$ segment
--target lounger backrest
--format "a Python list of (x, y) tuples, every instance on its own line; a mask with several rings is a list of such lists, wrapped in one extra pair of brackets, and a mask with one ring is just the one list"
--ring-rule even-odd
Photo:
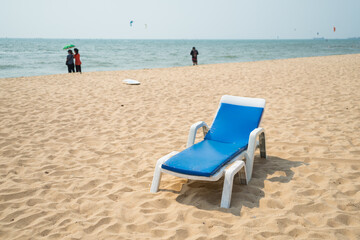
[(261, 120), (262, 116), (265, 106), (265, 100), (257, 98), (251, 98), (239, 97), (226, 95), (222, 97), (219, 108), (211, 128), (205, 137), (205, 139), (228, 143), (234, 143), (247, 141), (251, 132), (260, 125)]

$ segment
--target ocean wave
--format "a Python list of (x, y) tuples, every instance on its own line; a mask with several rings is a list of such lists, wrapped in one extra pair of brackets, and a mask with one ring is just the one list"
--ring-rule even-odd
[(14, 69), (22, 69), (24, 68), (20, 65), (14, 65), (6, 64), (4, 65), (0, 65), (0, 70), (4, 70), (7, 69), (5, 70)]
[(226, 55), (224, 56), (220, 56), (223, 58), (234, 59), (239, 57), (235, 55)]

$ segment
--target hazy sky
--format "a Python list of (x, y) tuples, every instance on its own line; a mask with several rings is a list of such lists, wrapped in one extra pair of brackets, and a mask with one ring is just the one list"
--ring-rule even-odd
[[(318, 31), (319, 37), (332, 38), (360, 37), (360, 0), (125, 0), (0, 0), (0, 37), (39, 38), (75, 38), (158, 39), (274, 39), (278, 37), (282, 39), (299, 39), (316, 37)], [(130, 28), (130, 20), (135, 21)], [(336, 32), (332, 31), (335, 25)]]

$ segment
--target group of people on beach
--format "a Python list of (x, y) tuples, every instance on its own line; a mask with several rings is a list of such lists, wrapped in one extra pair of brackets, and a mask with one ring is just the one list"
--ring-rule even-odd
[[(75, 72), (75, 68), (76, 68), (76, 72), (80, 72), (81, 74), (81, 64), (79, 51), (76, 47), (74, 50), (75, 54), (73, 54), (72, 50), (68, 50), (68, 54), (66, 60), (66, 64), (68, 68), (68, 72), (71, 73), (71, 72)], [(74, 62), (74, 58), (75, 60), (75, 65)]]
[[(76, 72), (80, 72), (81, 74), (81, 63), (79, 51), (77, 48), (74, 48), (75, 55), (72, 50), (68, 50), (68, 54), (66, 60), (66, 64), (68, 68), (68, 72), (70, 73), (75, 71), (76, 68)], [(192, 57), (193, 66), (198, 64), (197, 59), (197, 57), (199, 54), (198, 50), (194, 47), (193, 47), (190, 53), (190, 54)], [(74, 60), (75, 58), (75, 62), (74, 64)]]

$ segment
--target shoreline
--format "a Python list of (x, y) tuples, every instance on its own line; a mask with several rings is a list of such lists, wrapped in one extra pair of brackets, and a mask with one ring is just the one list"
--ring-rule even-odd
[[(212, 66), (232, 64), (237, 64), (256, 63), (287, 60), (296, 59), (317, 58), (328, 57), (339, 56), (356, 55), (360, 55), (360, 53), (352, 53), (348, 54), (338, 54), (330, 55), (318, 56), (302, 57), (288, 58), (261, 60), (257, 61), (237, 62), (216, 63), (206, 64), (200, 64), (197, 66), (188, 65), (188, 66), (163, 67), (155, 68), (147, 68), (131, 69), (115, 70), (111, 70), (83, 72), (82, 74), (102, 73), (111, 72), (137, 71), (146, 70), (170, 69), (194, 67), (208, 66)], [(66, 75), (70, 74), (65, 72), (63, 73), (54, 74), (40, 75), (29, 76), (13, 77), (6, 77), (0, 78), (0, 80), (8, 79), (27, 78), (33, 78), (49, 76), (49, 77), (54, 76), (59, 76)], [(75, 73), (73, 74), (77, 74), (79, 73)], [(65, 67), (64, 70), (66, 70)]]

